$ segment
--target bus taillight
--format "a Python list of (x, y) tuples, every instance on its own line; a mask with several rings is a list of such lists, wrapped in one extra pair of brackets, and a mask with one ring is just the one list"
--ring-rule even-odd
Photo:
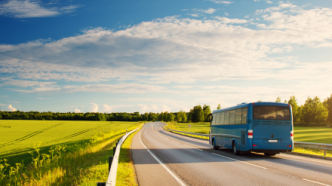
[(253, 137), (253, 130), (248, 130), (248, 138), (252, 139)]
[(291, 131), (290, 137), (293, 141), (293, 131)]

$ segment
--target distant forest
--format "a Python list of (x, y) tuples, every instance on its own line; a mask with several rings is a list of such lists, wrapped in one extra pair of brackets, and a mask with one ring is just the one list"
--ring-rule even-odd
[[(36, 120), (81, 120), (104, 121), (160, 121), (195, 122), (203, 122), (208, 120), (208, 115), (212, 112), (209, 105), (200, 106), (202, 105), (198, 105), (191, 108), (189, 112), (181, 111), (174, 113), (169, 112), (153, 113), (152, 112), (148, 113), (140, 114), (139, 112), (129, 113), (121, 112), (123, 113), (77, 113), (71, 112), (63, 113), (43, 112), (31, 111), (27, 112), (17, 111), (0, 111), (0, 119), (13, 119)], [(327, 98), (322, 102), (318, 97), (312, 98), (308, 97), (304, 104), (299, 106), (295, 97), (296, 96), (291, 96), (289, 100), (286, 100), (283, 102), (292, 105), (293, 114), (293, 118), (295, 122), (307, 123), (332, 123), (332, 93), (331, 96)], [(275, 102), (282, 102), (279, 96)], [(220, 103), (216, 109), (220, 109), (221, 107)]]

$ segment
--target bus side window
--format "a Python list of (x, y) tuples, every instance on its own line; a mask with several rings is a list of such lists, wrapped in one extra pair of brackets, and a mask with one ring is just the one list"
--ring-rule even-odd
[(220, 124), (223, 125), (224, 123), (224, 118), (225, 112), (222, 112), (220, 115)]
[(234, 124), (235, 122), (235, 110), (231, 110), (230, 113), (230, 123), (228, 124)]
[(242, 108), (242, 117), (241, 122), (242, 124), (246, 124), (247, 122), (247, 108)]
[(224, 124), (227, 125), (229, 124), (229, 111), (226, 111), (225, 114), (225, 119)]
[(219, 119), (220, 113), (216, 113), (216, 125), (219, 125), (220, 124), (220, 120)]
[(236, 109), (235, 112), (235, 124), (241, 124), (241, 116), (242, 118), (241, 113), (242, 109), (240, 108), (238, 109)]

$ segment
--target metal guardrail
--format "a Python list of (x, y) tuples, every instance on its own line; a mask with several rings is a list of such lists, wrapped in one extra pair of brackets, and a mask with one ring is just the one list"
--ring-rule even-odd
[(332, 150), (332, 144), (326, 144), (318, 143), (302, 142), (294, 142), (294, 146), (299, 147), (307, 148), (318, 149), (324, 150), (324, 158), (326, 155), (326, 150)]
[(173, 132), (187, 134), (195, 136), (209, 137), (209, 135), (207, 134), (194, 133), (181, 131), (170, 129), (166, 127), (166, 130)]
[(110, 167), (108, 179), (106, 183), (105, 182), (101, 183), (97, 183), (97, 186), (102, 185), (111, 186), (115, 186), (116, 184), (116, 180), (118, 165), (120, 150), (123, 143), (128, 136), (132, 133), (138, 130), (139, 129), (136, 129), (129, 132), (123, 136), (121, 137), (116, 146), (116, 149), (114, 146), (113, 151), (113, 157), (110, 157), (112, 160), (111, 164), (109, 161), (109, 167)]
[[(332, 150), (332, 144), (315, 143), (305, 142), (300, 142), (294, 141), (294, 146), (297, 147), (308, 148), (315, 149), (319, 149), (324, 150), (324, 158), (326, 155), (326, 150)], [(207, 134), (192, 133), (188, 132), (181, 131), (175, 130), (170, 129), (166, 127), (166, 130), (173, 132), (173, 131), (177, 133), (188, 134), (195, 136), (200, 136), (209, 137), (209, 135)]]

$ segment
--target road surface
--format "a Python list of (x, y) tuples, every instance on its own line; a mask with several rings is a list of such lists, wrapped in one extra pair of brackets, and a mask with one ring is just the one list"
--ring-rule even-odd
[(328, 160), (317, 159), (294, 155), (285, 154), (281, 154), (271, 157), (266, 157), (262, 154), (258, 153), (254, 153), (247, 155), (233, 155), (231, 150), (213, 150), (211, 145), (206, 141), (179, 135), (168, 132), (162, 129), (163, 123), (154, 122), (145, 125), (135, 136), (132, 145), (132, 155), (139, 185), (144, 186), (169, 185), (254, 185), (282, 185), (303, 186), (310, 185), (314, 186), (321, 185), (325, 186), (332, 185), (332, 161)]

